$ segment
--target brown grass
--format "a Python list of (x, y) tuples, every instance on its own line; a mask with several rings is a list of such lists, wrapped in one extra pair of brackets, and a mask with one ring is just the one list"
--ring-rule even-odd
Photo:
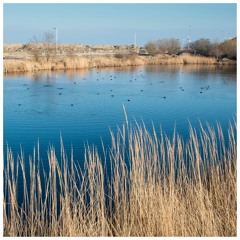
[[(128, 57), (122, 58), (111, 56), (97, 56), (93, 57), (93, 56), (80, 57), (74, 56), (62, 58), (60, 57), (51, 59), (47, 61), (43, 59), (37, 62), (32, 60), (22, 60), (4, 59), (3, 64), (3, 73), (20, 72), (24, 72), (29, 71), (33, 72), (41, 70), (50, 70), (73, 69), (91, 68), (95, 67), (97, 68), (106, 67), (115, 67), (134, 66), (152, 64), (165, 64), (172, 65), (177, 64), (181, 65), (185, 64), (206, 65), (213, 65), (217, 64), (216, 59), (207, 57), (197, 56), (186, 54), (179, 56), (159, 55), (154, 57), (146, 56), (141, 56), (133, 55), (129, 54)], [(227, 62), (223, 64), (236, 64), (231, 62)]]
[[(101, 159), (96, 148), (88, 146), (85, 151), (85, 160), (84, 169), (80, 168), (74, 160), (73, 153), (68, 160), (61, 140), (61, 159), (57, 159), (54, 146), (48, 152), (48, 160), (49, 172), (43, 172), (38, 148), (34, 150), (33, 156), (29, 157), (29, 170), (25, 166), (27, 161), (22, 153), (14, 160), (12, 150), (7, 148), (7, 157), (4, 169), (4, 198), (3, 202), (4, 222), (4, 236), (236, 236), (237, 200), (236, 176), (237, 172), (236, 165), (236, 143), (235, 134), (236, 126), (230, 126), (228, 133), (228, 148), (226, 148), (221, 127), (217, 126), (216, 131), (208, 125), (205, 130), (202, 126), (199, 135), (191, 126), (189, 140), (184, 143), (181, 137), (175, 133), (171, 139), (161, 132), (158, 136), (155, 129), (151, 135), (144, 126), (129, 126), (126, 118), (126, 123), (115, 136), (111, 131), (112, 145), (108, 151), (103, 147), (105, 159)], [(17, 194), (20, 189), (23, 193), (23, 204), (17, 204)], [(106, 175), (107, 158), (109, 161), (111, 174)], [(23, 181), (18, 179), (21, 174)]]
[(178, 57), (172, 58), (168, 60), (168, 64), (197, 64), (204, 65), (202, 64), (211, 65), (216, 64), (216, 60), (217, 59), (208, 57), (200, 56), (195, 56), (187, 54), (183, 54), (179, 56)]

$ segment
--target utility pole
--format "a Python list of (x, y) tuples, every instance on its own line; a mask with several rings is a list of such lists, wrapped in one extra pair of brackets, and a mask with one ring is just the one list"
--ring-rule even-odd
[(135, 31), (134, 38), (134, 50), (136, 47), (136, 33)]
[(55, 39), (56, 37), (55, 44), (55, 48), (57, 54), (57, 45), (58, 39), (57, 28), (55, 27), (52, 28), (55, 30)]
[(188, 40), (188, 48), (189, 50), (191, 39), (190, 41), (191, 29), (191, 25), (189, 25), (189, 29)]

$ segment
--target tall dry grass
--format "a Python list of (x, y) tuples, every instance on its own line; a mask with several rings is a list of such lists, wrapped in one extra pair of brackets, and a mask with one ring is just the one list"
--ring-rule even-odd
[(157, 64), (176, 65), (210, 65), (208, 66), (219, 64), (216, 60), (215, 58), (200, 56), (189, 54), (186, 53), (179, 56), (173, 55), (173, 56), (165, 54), (160, 54), (153, 57), (148, 58), (145, 60), (149, 63), (147, 64)]
[[(39, 60), (39, 61), (19, 59), (15, 60), (11, 59), (4, 59), (3, 64), (3, 73), (20, 72), (28, 72), (26, 71), (35, 72), (41, 70), (50, 70), (73, 69), (93, 68), (112, 67), (116, 67), (133, 66), (153, 64), (184, 65), (182, 64), (201, 65), (214, 65), (218, 64), (215, 58), (205, 57), (199, 56), (195, 56), (188, 54), (184, 54), (182, 55), (173, 57), (169, 55), (159, 55), (154, 57), (146, 56), (130, 55), (126, 58), (122, 58), (111, 56), (93, 56), (79, 57), (75, 56), (69, 57), (57, 57), (53, 58), (48, 61), (44, 59)], [(229, 65), (233, 65), (237, 62), (223, 62), (220, 64)]]
[[(198, 132), (190, 126), (189, 140), (185, 142), (175, 131), (172, 137), (167, 136), (161, 131), (158, 135), (155, 129), (151, 135), (144, 125), (135, 125), (131, 127), (127, 121), (115, 135), (111, 131), (112, 144), (109, 149), (103, 147), (104, 157), (100, 157), (96, 147), (86, 147), (84, 169), (79, 166), (74, 160), (73, 154), (68, 158), (64, 150), (63, 142), (61, 141), (61, 156), (58, 160), (53, 146), (48, 150), (48, 165), (49, 171), (43, 171), (41, 161), (39, 146), (29, 158), (29, 168), (25, 167), (27, 160), (21, 152), (16, 160), (10, 148), (7, 149), (7, 157), (4, 169), (4, 204), (3, 208), (4, 216), (4, 236), (236, 236), (237, 200), (236, 177), (237, 173), (236, 164), (236, 125), (230, 125), (228, 132), (228, 139), (227, 146), (220, 126), (215, 130), (209, 125)], [(18, 193), (21, 189), (23, 196), (21, 205), (18, 201)]]
[(216, 59), (212, 57), (196, 56), (188, 54), (183, 54), (175, 58), (171, 58), (167, 60), (168, 64), (191, 64), (208, 65), (212, 65), (216, 64)]
[(133, 59), (127, 58), (129, 59), (120, 59), (113, 57), (99, 57), (71, 57), (60, 59), (52, 59), (49, 61), (43, 60), (37, 61), (39, 62), (28, 60), (16, 60), (8, 59), (3, 61), (3, 73), (20, 72), (26, 72), (28, 71), (33, 72), (41, 70), (49, 70), (72, 69), (94, 68), (109, 67), (116, 67), (131, 66), (144, 65), (145, 63), (141, 57), (137, 57)]

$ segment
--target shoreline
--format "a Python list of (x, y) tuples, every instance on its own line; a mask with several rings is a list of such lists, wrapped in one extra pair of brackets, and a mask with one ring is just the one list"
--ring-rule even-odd
[(200, 65), (229, 65), (234, 66), (237, 64), (235, 60), (224, 59), (221, 61), (216, 60), (218, 59), (208, 57), (191, 55), (189, 54), (175, 55), (171, 55), (163, 54), (165, 55), (148, 56), (144, 56), (136, 54), (128, 54), (124, 55), (104, 55), (100, 56), (98, 55), (94, 56), (90, 55), (82, 56), (70, 56), (68, 57), (61, 55), (50, 58), (48, 61), (44, 59), (40, 59), (39, 61), (35, 61), (27, 58), (19, 59), (3, 58), (3, 73), (26, 72), (34, 72), (44, 70), (71, 70), (89, 68), (121, 67), (130, 66), (153, 65), (185, 65), (189, 64)]

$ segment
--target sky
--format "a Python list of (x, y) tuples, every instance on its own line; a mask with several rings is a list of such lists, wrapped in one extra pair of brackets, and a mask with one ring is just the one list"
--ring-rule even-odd
[(237, 25), (237, 3), (179, 3), (135, 3), (131, 4), (97, 3), (86, 4), (82, 3), (57, 3), (51, 4), (45, 3), (41, 4), (31, 3), (3, 3), (3, 43), (29, 43), (34, 36), (40, 38), (46, 32), (51, 32), (55, 37), (56, 31), (52, 28), (57, 27), (58, 43), (72, 43), (92, 45), (110, 44), (113, 45), (130, 45), (135, 43), (140, 46), (144, 46), (147, 42), (165, 38), (178, 38), (183, 45), (187, 43), (188, 36), (190, 36), (190, 41), (195, 41), (201, 38), (207, 38), (213, 41), (222, 41), (231, 38), (236, 37)]

